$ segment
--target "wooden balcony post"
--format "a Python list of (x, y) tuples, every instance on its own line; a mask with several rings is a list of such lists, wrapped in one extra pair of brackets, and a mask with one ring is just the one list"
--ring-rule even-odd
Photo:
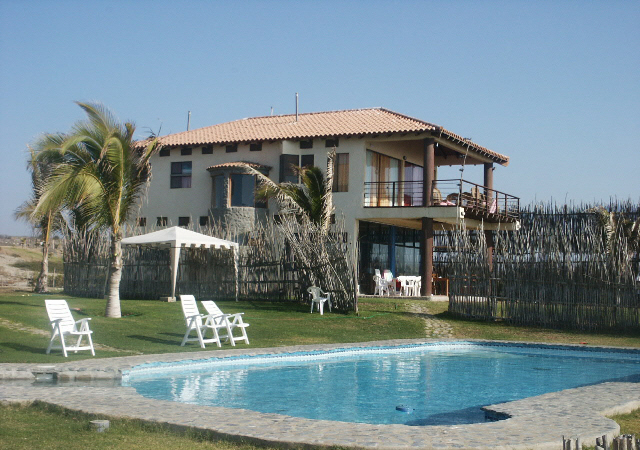
[[(484, 163), (484, 180), (486, 204), (489, 212), (491, 212), (491, 205), (493, 201), (498, 201), (498, 198), (494, 199), (493, 184), (493, 174), (494, 168), (492, 163)], [(487, 261), (489, 266), (489, 270), (492, 271), (493, 269), (494, 240), (492, 231), (485, 230), (485, 235), (487, 250)]]
[(434, 234), (433, 229), (433, 218), (422, 217), (422, 230), (420, 243), (421, 263), (421, 275), (422, 279), (421, 296), (432, 296), (433, 270), (433, 238)]
[(423, 206), (432, 206), (432, 197), (434, 177), (435, 167), (435, 141), (431, 138), (426, 138), (423, 142)]

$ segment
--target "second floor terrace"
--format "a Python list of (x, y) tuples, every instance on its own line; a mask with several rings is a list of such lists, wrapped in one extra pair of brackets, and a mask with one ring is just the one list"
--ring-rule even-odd
[[(519, 220), (520, 199), (513, 195), (462, 179), (433, 180), (428, 185), (422, 181), (386, 181), (364, 182), (364, 208), (413, 208), (436, 207), (462, 208), (464, 212), (464, 217), (489, 222), (497, 222), (512, 223)], [(431, 184), (430, 195), (425, 195), (425, 184), (427, 188)]]

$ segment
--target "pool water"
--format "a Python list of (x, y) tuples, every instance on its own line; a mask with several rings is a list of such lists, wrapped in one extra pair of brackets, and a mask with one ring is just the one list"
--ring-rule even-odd
[(247, 409), (265, 413), (275, 413), (304, 418), (363, 423), (423, 425), (475, 423), (487, 420), (481, 406), (516, 400), (555, 391), (613, 380), (639, 382), (640, 378), (640, 352), (630, 350), (586, 349), (573, 347), (456, 342), (393, 347), (342, 349), (337, 351), (213, 359), (205, 361), (191, 361), (186, 364), (148, 364), (133, 369), (123, 378), (123, 384), (132, 386), (144, 397), (204, 405)]

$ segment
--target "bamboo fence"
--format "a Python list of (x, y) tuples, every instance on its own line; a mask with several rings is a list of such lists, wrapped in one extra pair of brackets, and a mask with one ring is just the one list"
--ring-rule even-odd
[[(355, 282), (351, 254), (347, 249), (342, 225), (337, 223), (333, 233), (320, 235), (318, 230), (310, 224), (300, 225), (297, 220), (286, 219), (279, 224), (271, 222), (256, 226), (250, 233), (238, 233), (233, 229), (216, 223), (206, 227), (198, 227), (193, 231), (241, 243), (238, 253), (238, 300), (302, 301), (308, 298), (305, 290), (312, 284), (332, 293), (332, 305), (341, 311), (356, 310)], [(108, 269), (109, 235), (105, 233), (79, 233), (68, 234), (63, 241), (64, 249), (64, 290), (67, 294), (100, 299), (105, 295)], [(235, 299), (235, 275), (233, 251), (220, 249), (185, 248), (181, 252), (179, 261), (176, 294), (191, 294), (201, 299)], [(130, 299), (156, 299), (169, 294), (171, 284), (169, 249), (125, 246), (123, 250), (123, 268), (119, 296)], [(137, 234), (154, 230), (148, 229), (132, 229)]]
[[(612, 230), (612, 240), (617, 245), (607, 246), (607, 237), (592, 208), (583, 205), (569, 207), (550, 204), (531, 207), (521, 215), (522, 228), (516, 232), (499, 231), (494, 233), (495, 247), (493, 270), (488, 265), (484, 232), (460, 230), (454, 231), (450, 251), (450, 311), (460, 316), (488, 320), (504, 320), (513, 324), (585, 330), (640, 330), (640, 286), (636, 278), (638, 274), (637, 256), (627, 240), (620, 224)], [(638, 217), (638, 207), (627, 203), (611, 203), (608, 209), (635, 221)]]

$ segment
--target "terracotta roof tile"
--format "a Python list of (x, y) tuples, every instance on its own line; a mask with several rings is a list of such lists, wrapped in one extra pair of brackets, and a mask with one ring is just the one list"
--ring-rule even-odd
[(349, 136), (362, 136), (393, 133), (424, 132), (432, 132), (463, 145), (467, 145), (502, 164), (508, 164), (509, 157), (489, 150), (459, 136), (439, 126), (382, 108), (360, 109), (299, 114), (297, 123), (295, 114), (290, 115), (270, 116), (248, 118), (174, 134), (158, 138), (163, 146), (191, 146), (209, 144), (222, 144), (240, 142), (267, 141)]

